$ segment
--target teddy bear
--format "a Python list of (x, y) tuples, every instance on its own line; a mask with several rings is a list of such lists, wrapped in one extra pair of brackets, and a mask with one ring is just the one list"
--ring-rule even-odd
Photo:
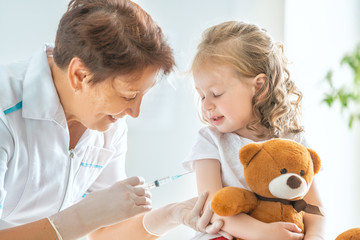
[(259, 220), (267, 223), (280, 221), (294, 223), (304, 231), (303, 216), (305, 212), (322, 215), (318, 207), (308, 204), (302, 199), (307, 192), (312, 182), (314, 175), (319, 172), (321, 165), (321, 160), (316, 152), (294, 141), (285, 139), (276, 138), (260, 143), (250, 143), (241, 148), (239, 152), (239, 158), (244, 168), (245, 179), (252, 192), (242, 188), (232, 187), (226, 187), (220, 190), (214, 195), (211, 205), (214, 212), (221, 216), (231, 216), (240, 213), (246, 213)]
[(360, 228), (354, 228), (350, 229), (342, 233), (338, 236), (337, 237), (335, 240), (360, 240)]

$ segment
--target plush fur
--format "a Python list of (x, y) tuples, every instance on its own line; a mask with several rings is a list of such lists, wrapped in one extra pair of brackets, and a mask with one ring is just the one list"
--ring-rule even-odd
[(338, 236), (335, 240), (360, 240), (360, 228), (352, 228), (354, 229), (350, 229), (344, 232)]
[(321, 162), (319, 157), (316, 152), (294, 141), (282, 139), (273, 139), (262, 143), (252, 143), (244, 146), (239, 153), (239, 157), (244, 169), (245, 178), (252, 192), (241, 188), (233, 187), (226, 187), (217, 192), (212, 199), (212, 208), (217, 215), (224, 216), (231, 216), (240, 213), (246, 213), (259, 220), (267, 223), (279, 221), (290, 222), (294, 223), (304, 231), (303, 216), (303, 211), (297, 212), (292, 205), (289, 205), (279, 202), (260, 200), (255, 194), (259, 195), (266, 198), (293, 200), (297, 200), (302, 199), (308, 190), (315, 174), (317, 174), (321, 166)]

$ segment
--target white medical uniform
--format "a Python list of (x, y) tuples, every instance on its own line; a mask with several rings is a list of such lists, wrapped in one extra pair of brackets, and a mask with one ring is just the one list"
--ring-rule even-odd
[(124, 161), (127, 148), (127, 126), (124, 119), (119, 119), (107, 132), (100, 132), (92, 130), (86, 130), (75, 148), (69, 152), (69, 134), (65, 115), (53, 82), (45, 50), (47, 46), (43, 50), (39, 51), (28, 61), (0, 67), (0, 230), (33, 221), (49, 216), (71, 205), (85, 197), (86, 193), (109, 186), (115, 182), (125, 178)]

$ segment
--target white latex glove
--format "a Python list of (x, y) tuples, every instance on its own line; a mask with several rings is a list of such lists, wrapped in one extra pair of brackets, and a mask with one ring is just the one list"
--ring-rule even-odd
[(76, 204), (48, 218), (50, 219), (61, 236), (63, 240), (77, 239), (101, 227), (111, 225), (136, 215), (140, 213), (148, 211), (152, 209), (151, 202), (151, 193), (142, 186), (139, 185), (144, 184), (144, 179), (137, 177), (132, 177), (125, 180), (118, 182), (106, 189), (88, 194), (83, 200)]
[(223, 220), (216, 220), (211, 225), (210, 221), (214, 213), (213, 212), (210, 203), (205, 207), (204, 212), (202, 210), (206, 201), (208, 194), (203, 192), (198, 198), (194, 198), (180, 203), (178, 203), (178, 210), (177, 214), (182, 217), (180, 217), (181, 223), (192, 228), (197, 231), (204, 232), (211, 234), (216, 234), (216, 233), (220, 234), (229, 239), (234, 239), (231, 235), (221, 230), (223, 224)]

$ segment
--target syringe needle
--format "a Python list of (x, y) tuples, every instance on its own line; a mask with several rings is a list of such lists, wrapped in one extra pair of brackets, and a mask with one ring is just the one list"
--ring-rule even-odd
[(182, 174), (172, 176), (172, 180), (178, 179), (179, 178), (192, 172), (187, 172)]
[(157, 187), (159, 187), (170, 182), (179, 178), (191, 172), (187, 172), (182, 174), (176, 175), (175, 175), (171, 177), (170, 176), (158, 179), (151, 182), (145, 183), (145, 188), (150, 189)]

